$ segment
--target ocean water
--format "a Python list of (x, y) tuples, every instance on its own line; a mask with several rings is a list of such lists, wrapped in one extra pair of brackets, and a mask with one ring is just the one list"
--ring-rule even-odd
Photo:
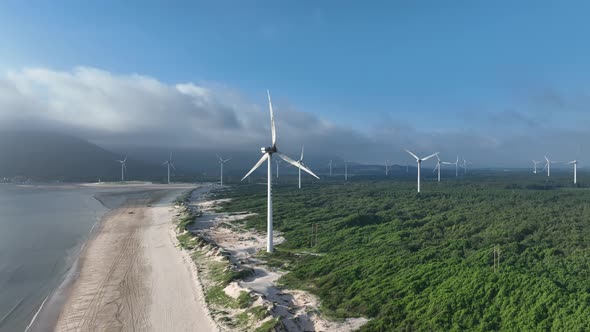
[(95, 224), (108, 210), (95, 196), (100, 197), (100, 191), (94, 188), (84, 188), (76, 186), (18, 186), (10, 184), (0, 184), (0, 331), (24, 331), (42, 303), (63, 280)]

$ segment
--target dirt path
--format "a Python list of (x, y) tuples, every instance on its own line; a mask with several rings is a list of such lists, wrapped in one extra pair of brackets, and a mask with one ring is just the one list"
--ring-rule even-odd
[(171, 220), (176, 213), (170, 202), (183, 190), (149, 190), (143, 195), (129, 199), (124, 205), (109, 214), (87, 244), (80, 258), (80, 272), (70, 291), (57, 323), (56, 331), (217, 331), (208, 315), (188, 263), (184, 261), (185, 257), (175, 248), (175, 238), (171, 236), (172, 226)]

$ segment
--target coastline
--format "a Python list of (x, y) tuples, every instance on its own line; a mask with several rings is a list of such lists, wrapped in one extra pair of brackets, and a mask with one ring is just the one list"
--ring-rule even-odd
[[(176, 248), (173, 219), (177, 212), (172, 203), (184, 191), (195, 188), (195, 186), (177, 185), (166, 186), (147, 185), (128, 188), (133, 190), (109, 193), (111, 202), (95, 197), (102, 204), (109, 209), (93, 227), (62, 283), (46, 299), (26, 331), (102, 330), (112, 328), (119, 330), (160, 330), (164, 327), (173, 326), (175, 330), (194, 330), (196, 324), (204, 324), (216, 331), (214, 323), (200, 316), (195, 319), (191, 311), (198, 311), (203, 300), (195, 283), (196, 278), (182, 253)], [(181, 284), (182, 294), (171, 294), (170, 290), (174, 284)], [(182, 301), (188, 291), (196, 295), (186, 301)], [(101, 266), (111, 266), (107, 273), (101, 273)], [(95, 187), (108, 190), (114, 186), (102, 185)], [(122, 241), (126, 244), (117, 246)]]

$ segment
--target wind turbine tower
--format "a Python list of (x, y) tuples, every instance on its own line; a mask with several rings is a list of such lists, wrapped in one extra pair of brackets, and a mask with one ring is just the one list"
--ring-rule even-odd
[(348, 177), (347, 170), (347, 166), (348, 162), (346, 161), (344, 161), (345, 167), (345, 180), (346, 182)]
[(551, 161), (546, 157), (548, 156), (544, 156), (544, 157), (546, 161), (546, 163), (544, 169), (546, 168), (547, 170), (547, 176), (550, 177), (550, 169)]
[(279, 176), (279, 164), (282, 162), (279, 160), (275, 160), (276, 166), (276, 177), (278, 180)]
[(533, 173), (536, 174), (537, 174), (537, 164), (538, 164), (541, 162), (539, 161), (532, 160), (532, 161), (534, 165)]
[(438, 154), (436, 155), (437, 161), (436, 165), (433, 171), (434, 172), (438, 170), (438, 182), (440, 182), (441, 165), (441, 161), (438, 155)]
[(574, 184), (578, 183), (577, 182), (577, 160), (574, 160), (568, 163), (569, 164), (573, 164), (574, 168)]
[(332, 160), (330, 160), (329, 165), (328, 163), (329, 167), (330, 177), (332, 177), (332, 168), (334, 164)]
[(124, 175), (127, 170), (126, 168), (126, 164), (127, 156), (124, 156), (126, 157), (122, 160), (117, 160), (121, 165), (121, 182), (124, 182)]
[(220, 166), (220, 185), (222, 188), (223, 184), (223, 173), (224, 165), (225, 163), (230, 161), (231, 159), (231, 158), (223, 160), (218, 154), (217, 156), (219, 160)]
[(411, 155), (416, 159), (417, 165), (417, 192), (420, 193), (420, 181), (421, 165), (422, 161), (425, 161), (435, 156), (436, 155), (438, 155), (438, 152), (428, 156), (424, 158), (420, 158), (416, 155), (410, 151), (406, 149), (405, 151)]
[(254, 166), (242, 179), (242, 181), (246, 178), (266, 161), (267, 161), (267, 252), (271, 253), (274, 251), (273, 242), (273, 217), (272, 194), (272, 155), (276, 154), (285, 161), (305, 171), (318, 179), (320, 178), (306, 167), (298, 162), (283, 154), (278, 149), (276, 143), (276, 133), (273, 109), (269, 90), (267, 92), (270, 114), (272, 146), (268, 147), (262, 147), (261, 151), (263, 155), (259, 161)]
[(170, 184), (170, 170), (171, 166), (175, 171), (176, 169), (173, 163), (172, 158), (172, 153), (171, 151), (169, 159), (165, 161), (162, 165), (167, 166), (167, 183)]

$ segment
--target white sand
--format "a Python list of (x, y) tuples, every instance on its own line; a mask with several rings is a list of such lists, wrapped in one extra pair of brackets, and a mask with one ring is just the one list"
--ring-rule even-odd
[(88, 242), (80, 258), (80, 273), (70, 290), (56, 326), (56, 331), (218, 331), (207, 312), (196, 276), (188, 257), (175, 247), (176, 240), (172, 233), (172, 219), (177, 212), (171, 205), (172, 200), (186, 188), (181, 186), (159, 186), (152, 185), (153, 191), (148, 191), (140, 198), (131, 199), (121, 207), (109, 213), (93, 236)]
[[(272, 315), (280, 318), (283, 325), (287, 331), (332, 331), (345, 332), (357, 330), (369, 321), (365, 317), (351, 318), (341, 321), (331, 321), (318, 313), (319, 301), (314, 295), (303, 291), (284, 289), (277, 285), (277, 280), (287, 272), (277, 270), (269, 267), (256, 257), (257, 252), (265, 250), (266, 235), (250, 230), (239, 229), (234, 226), (235, 222), (251, 216), (247, 213), (230, 215), (216, 212), (218, 204), (228, 202), (228, 200), (213, 200), (207, 197), (207, 192), (202, 192), (193, 196), (193, 205), (204, 214), (192, 226), (191, 230), (226, 250), (230, 255), (230, 261), (238, 266), (253, 268), (255, 272), (254, 277), (232, 283), (225, 290), (226, 294), (235, 298), (240, 291), (252, 291), (261, 295), (270, 306)], [(286, 240), (276, 231), (273, 235), (275, 244), (279, 244)]]

